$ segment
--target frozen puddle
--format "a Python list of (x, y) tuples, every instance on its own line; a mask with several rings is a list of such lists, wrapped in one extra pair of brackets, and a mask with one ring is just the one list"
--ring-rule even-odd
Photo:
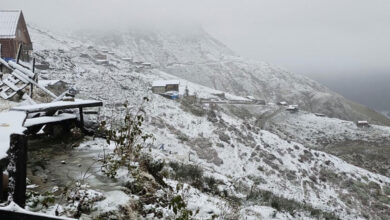
[[(87, 184), (91, 190), (95, 190), (103, 194), (105, 199), (97, 202), (93, 205), (98, 209), (93, 212), (97, 214), (118, 209), (118, 206), (126, 204), (130, 198), (123, 190), (127, 188), (123, 187), (123, 180), (119, 179), (114, 180), (103, 175), (100, 171), (100, 163), (97, 162), (98, 155), (102, 155), (103, 151), (98, 147), (95, 141), (83, 141), (89, 143), (94, 142), (96, 147), (90, 148), (86, 147), (82, 147), (70, 150), (65, 150), (61, 144), (52, 146), (47, 145), (42, 148), (54, 148), (54, 150), (45, 154), (47, 164), (45, 169), (35, 172), (34, 177), (47, 177), (47, 180), (36, 184), (40, 186), (36, 190), (43, 192), (46, 190), (56, 187), (62, 188), (79, 180), (83, 184)], [(36, 169), (36, 167), (32, 167), (29, 169)], [(42, 152), (38, 154), (42, 156)]]

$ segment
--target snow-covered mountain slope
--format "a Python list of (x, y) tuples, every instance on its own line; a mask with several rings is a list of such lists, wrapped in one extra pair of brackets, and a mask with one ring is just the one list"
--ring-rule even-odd
[(390, 111), (382, 111), (382, 114), (389, 118), (390, 118)]
[(390, 120), (382, 115), (364, 106), (348, 100), (318, 83), (303, 76), (295, 74), (283, 69), (264, 62), (251, 61), (238, 56), (199, 27), (192, 27), (179, 30), (158, 29), (153, 30), (133, 29), (128, 31), (104, 33), (88, 32), (81, 33), (77, 36), (83, 38), (85, 42), (103, 47), (109, 48), (122, 56), (132, 57), (136, 60), (147, 61), (157, 65), (162, 70), (179, 77), (212, 88), (243, 96), (251, 95), (269, 102), (287, 101), (291, 104), (298, 104), (304, 109), (311, 112), (320, 112), (330, 116), (352, 121), (361, 120), (368, 120), (380, 124), (390, 125)]
[(358, 127), (354, 122), (339, 120), (341, 119), (319, 117), (306, 112), (301, 112), (293, 114), (287, 112), (283, 112), (276, 115), (269, 120), (264, 128), (274, 133), (287, 140), (296, 141), (309, 147), (331, 153), (340, 157), (353, 164), (390, 177), (390, 164), (389, 160), (390, 154), (390, 131), (389, 127), (371, 125), (368, 127)]
[[(152, 99), (145, 107), (147, 118), (144, 130), (153, 134), (156, 139), (150, 150), (154, 158), (174, 162), (199, 166), (204, 171), (204, 175), (215, 179), (215, 190), (201, 191), (191, 186), (186, 199), (192, 209), (200, 208), (198, 218), (209, 219), (215, 214), (222, 219), (226, 216), (235, 219), (317, 219), (323, 217), (346, 219), (373, 219), (386, 218), (390, 212), (390, 178), (352, 165), (337, 157), (327, 153), (308, 148), (317, 142), (303, 138), (311, 135), (311, 129), (327, 129), (331, 125), (338, 129), (333, 132), (326, 130), (330, 140), (339, 140), (339, 133), (347, 130), (356, 141), (365, 138), (361, 131), (352, 128), (352, 123), (328, 118), (314, 118), (309, 114), (304, 113), (292, 116), (280, 111), (280, 115), (270, 113), (265, 121), (259, 120), (253, 112), (267, 112), (278, 107), (274, 105), (252, 106), (252, 110), (247, 113), (239, 106), (220, 106), (209, 108), (180, 101), (169, 100), (150, 92), (151, 81), (159, 79), (171, 79), (176, 77), (164, 71), (173, 70), (162, 64), (157, 68), (134, 71), (135, 66), (119, 59), (125, 56), (145, 53), (141, 61), (157, 63), (156, 57), (165, 57), (156, 46), (154, 38), (161, 39), (152, 34), (140, 37), (132, 47), (115, 50), (115, 54), (107, 54), (110, 65), (100, 65), (95, 63), (92, 57), (101, 50), (102, 45), (91, 42), (86, 45), (70, 38), (51, 36), (31, 28), (31, 36), (35, 43), (36, 54), (40, 62), (48, 62), (51, 69), (40, 71), (42, 79), (62, 79), (74, 85), (80, 90), (80, 97), (104, 100), (101, 117), (116, 118), (123, 111), (122, 103), (128, 102), (130, 106), (137, 106), (145, 95)], [(272, 74), (266, 71), (268, 64), (258, 65), (260, 76), (273, 78), (275, 85), (280, 83), (281, 94), (287, 94), (289, 90), (297, 96), (301, 96), (305, 91), (319, 93), (315, 88), (315, 82), (284, 72), (276, 71)], [(176, 60), (200, 61), (232, 54), (228, 50), (216, 53), (207, 52), (203, 55), (196, 55), (201, 50), (190, 47), (198, 44), (202, 35), (194, 38), (186, 37), (186, 42), (182, 42), (183, 58), (173, 57), (167, 54), (165, 59), (172, 63)], [(181, 83), (181, 94), (187, 85), (191, 93), (196, 92), (202, 97), (212, 97), (216, 90), (185, 80), (189, 77), (186, 73), (185, 79), (178, 78)], [(268, 131), (260, 129), (274, 125), (274, 117), (279, 117), (286, 124), (291, 123), (291, 127), (281, 132), (277, 129)], [(84, 143), (80, 151), (94, 152), (89, 148), (100, 149), (104, 145), (104, 141), (98, 139)], [(372, 139), (385, 137), (389, 129), (384, 127), (374, 127), (376, 136), (365, 136)], [(291, 139), (285, 136), (297, 127), (303, 128), (297, 132), (303, 139)], [(207, 48), (213, 47), (224, 47), (217, 42), (206, 37)], [(276, 99), (280, 91), (271, 89), (267, 92)], [(143, 210), (164, 209), (152, 205), (143, 206)], [(116, 47), (115, 42), (107, 41), (106, 47), (111, 50)], [(161, 44), (160, 47), (179, 47), (174, 41), (169, 44)], [(178, 183), (168, 177), (165, 181), (173, 187)], [(290, 80), (297, 83), (295, 90), (286, 83)], [(128, 199), (134, 202), (141, 198), (130, 194)], [(326, 88), (317, 85), (328, 95)], [(193, 48), (194, 59), (189, 54)], [(114, 199), (107, 194), (103, 192), (108, 199)], [(227, 94), (233, 99), (240, 98)], [(221, 88), (212, 84), (211, 88)], [(161, 144), (165, 145), (164, 149), (159, 148)], [(245, 80), (232, 77), (238, 81)], [(164, 217), (169, 218), (165, 211)], [(230, 90), (227, 84), (225, 90)]]
[(320, 149), (326, 148), (330, 144), (340, 143), (348, 141), (359, 141), (373, 143), (384, 146), (390, 143), (390, 131), (389, 127), (383, 126), (371, 125), (367, 127), (360, 127), (356, 125), (356, 123), (333, 118), (320, 117), (306, 112), (300, 112), (292, 114), (286, 111), (284, 111), (268, 121), (268, 125), (264, 128), (279, 134), (283, 138), (287, 139), (290, 137), (297, 137), (296, 141), (315, 148)]
[(390, 156), (390, 132), (389, 127), (374, 125), (367, 127), (360, 127), (354, 122), (342, 120), (335, 118), (329, 118), (323, 115), (319, 116), (315, 114), (303, 111), (292, 113), (286, 111), (286, 107), (277, 105), (271, 105), (269, 104), (263, 107), (256, 107), (247, 105), (235, 106), (224, 106), (223, 109), (245, 120), (253, 120), (255, 125), (276, 134), (283, 139), (296, 142), (301, 143), (310, 148), (327, 152), (340, 157), (348, 162), (353, 164), (383, 175), (390, 176), (389, 170), (390, 164), (388, 159)]

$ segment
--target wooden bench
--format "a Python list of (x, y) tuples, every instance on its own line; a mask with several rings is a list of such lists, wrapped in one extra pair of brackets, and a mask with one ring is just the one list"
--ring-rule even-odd
[(40, 130), (37, 128), (42, 128), (44, 125), (49, 124), (71, 120), (77, 119), (76, 114), (58, 113), (60, 110), (79, 109), (79, 113), (80, 125), (81, 129), (84, 130), (84, 117), (83, 108), (94, 107), (99, 107), (103, 105), (102, 101), (91, 100), (87, 100), (75, 99), (75, 101), (60, 101), (48, 103), (44, 103), (32, 105), (21, 106), (12, 108), (11, 111), (21, 111), (26, 112), (27, 118), (24, 124), (24, 127), (29, 128), (35, 128), (34, 131), (38, 132)]
[(64, 121), (77, 119), (77, 116), (74, 114), (62, 113), (57, 115), (51, 116), (45, 116), (33, 118), (28, 118), (24, 123), (24, 127), (28, 128), (30, 127), (43, 125), (60, 122)]

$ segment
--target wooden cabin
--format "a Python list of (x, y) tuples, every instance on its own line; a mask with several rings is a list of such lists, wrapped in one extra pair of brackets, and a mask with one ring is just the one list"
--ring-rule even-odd
[(226, 97), (225, 93), (215, 93), (211, 95), (214, 95), (222, 99), (226, 99)]
[(298, 112), (298, 110), (299, 110), (297, 105), (290, 105), (285, 109), (288, 111), (294, 113), (294, 112)]
[(368, 121), (357, 121), (356, 124), (358, 127), (369, 127), (370, 125)]
[(289, 104), (285, 101), (280, 101), (282, 102), (278, 102), (277, 104), (282, 106), (286, 106)]
[(129, 62), (133, 62), (133, 59), (130, 57), (123, 57), (122, 60), (125, 61)]
[(147, 62), (143, 62), (142, 65), (146, 68), (152, 68), (152, 64)]
[(107, 60), (107, 55), (102, 54), (98, 53), (94, 55), (94, 58), (97, 60)]
[(23, 14), (21, 10), (0, 10), (0, 44), (1, 46), (0, 55), (5, 61), (16, 59), (16, 57), (19, 45), (22, 43), (21, 60), (25, 61), (29, 61), (33, 50), (32, 43), (30, 37), (25, 20)]

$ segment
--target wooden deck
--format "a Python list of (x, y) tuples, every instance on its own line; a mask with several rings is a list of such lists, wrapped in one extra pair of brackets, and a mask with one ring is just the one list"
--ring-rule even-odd
[[(83, 108), (94, 107), (99, 107), (103, 105), (101, 101), (77, 99), (73, 101), (61, 101), (31, 105), (21, 106), (12, 108), (9, 112), (0, 113), (0, 184), (4, 175), (1, 175), (6, 168), (8, 172), (9, 178), (15, 180), (12, 184), (12, 188), (9, 184), (9, 195), (12, 195), (13, 201), (23, 208), (25, 204), (27, 151), (27, 135), (35, 134), (41, 130), (46, 125), (62, 126), (66, 129), (70, 129), (69, 124), (75, 121), (77, 126), (79, 126), (83, 132), (87, 132), (84, 126), (84, 117)], [(0, 210), (0, 220), (4, 216), (10, 217), (7, 219), (56, 219), (51, 217), (46, 217), (30, 215), (25, 213), (14, 213), (7, 210)], [(66, 113), (60, 110), (67, 110), (78, 109), (78, 115), (77, 110), (72, 113)], [(2, 198), (2, 187), (0, 187), (0, 202), (8, 198)], [(47, 133), (51, 131), (49, 126)], [(7, 169), (10, 167), (16, 169)]]

